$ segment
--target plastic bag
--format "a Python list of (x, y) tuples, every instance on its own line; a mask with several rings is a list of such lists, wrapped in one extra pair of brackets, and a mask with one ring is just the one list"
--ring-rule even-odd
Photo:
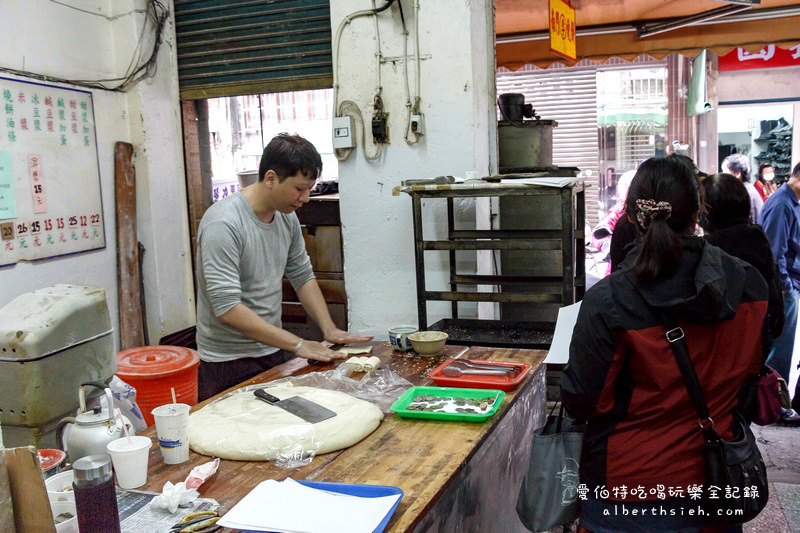
[(336, 368), (328, 371), (313, 372), (300, 376), (295, 376), (284, 378), (270, 382), (269, 386), (290, 383), (295, 386), (304, 386), (337, 391), (346, 393), (363, 400), (373, 403), (379, 407), (383, 413), (391, 413), (391, 407), (404, 392), (414, 385), (390, 369), (379, 369), (368, 372), (359, 381), (348, 377), (354, 372), (353, 365), (341, 364)]
[[(138, 432), (146, 428), (147, 424), (136, 402), (136, 389), (123, 381), (115, 374), (107, 386), (111, 389), (114, 400), (115, 407), (120, 409), (123, 415), (129, 419), (134, 430)], [(107, 409), (105, 394), (99, 400), (102, 407)]]
[[(351, 446), (368, 435), (377, 428), (384, 416), (378, 405), (342, 391), (338, 385), (315, 386), (327, 373), (317, 376), (303, 380), (306, 385), (297, 385), (285, 380), (242, 387), (217, 399), (191, 415), (189, 425), (189, 438), (196, 452), (232, 460), (273, 461), (279, 466), (292, 469), (309, 463), (315, 455), (327, 453)], [(265, 419), (261, 400), (253, 400), (257, 389), (267, 390), (269, 394), (283, 400), (298, 396), (333, 411), (336, 416), (314, 424), (304, 422), (293, 415), (281, 415)], [(213, 431), (209, 431), (210, 424), (214, 424)], [(333, 381), (341, 384), (341, 379)]]

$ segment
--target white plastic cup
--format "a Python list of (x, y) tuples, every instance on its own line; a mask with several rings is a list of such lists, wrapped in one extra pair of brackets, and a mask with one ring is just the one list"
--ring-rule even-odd
[(190, 406), (182, 403), (172, 403), (157, 407), (151, 411), (154, 418), (161, 451), (165, 464), (181, 464), (189, 459), (188, 425)]
[(151, 438), (137, 435), (129, 438), (123, 437), (107, 443), (107, 451), (111, 457), (118, 484), (122, 489), (131, 489), (141, 487), (146, 483), (147, 477), (149, 451), (152, 444)]

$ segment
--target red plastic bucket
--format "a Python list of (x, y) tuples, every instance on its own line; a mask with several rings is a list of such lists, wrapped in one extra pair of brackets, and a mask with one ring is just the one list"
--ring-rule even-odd
[(136, 399), (145, 421), (150, 427), (154, 422), (151, 409), (172, 402), (171, 388), (175, 389), (177, 402), (195, 406), (198, 399), (198, 368), (200, 360), (197, 351), (188, 348), (175, 346), (144, 346), (118, 352), (117, 357), (118, 370), (117, 375), (124, 381), (135, 388), (137, 392)]

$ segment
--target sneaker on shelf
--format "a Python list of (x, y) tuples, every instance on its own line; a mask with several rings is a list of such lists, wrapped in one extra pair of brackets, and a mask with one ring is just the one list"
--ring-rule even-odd
[(781, 425), (796, 426), (800, 426), (800, 415), (794, 409), (790, 409), (782, 408), (780, 417), (777, 423)]

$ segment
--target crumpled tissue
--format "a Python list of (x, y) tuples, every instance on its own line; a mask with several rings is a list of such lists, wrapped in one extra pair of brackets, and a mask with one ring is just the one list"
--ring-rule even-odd
[(162, 493), (153, 498), (151, 504), (153, 508), (167, 510), (171, 513), (175, 513), (178, 507), (190, 503), (199, 497), (199, 492), (195, 489), (187, 489), (184, 482), (178, 482), (177, 484), (167, 481), (163, 488)]

